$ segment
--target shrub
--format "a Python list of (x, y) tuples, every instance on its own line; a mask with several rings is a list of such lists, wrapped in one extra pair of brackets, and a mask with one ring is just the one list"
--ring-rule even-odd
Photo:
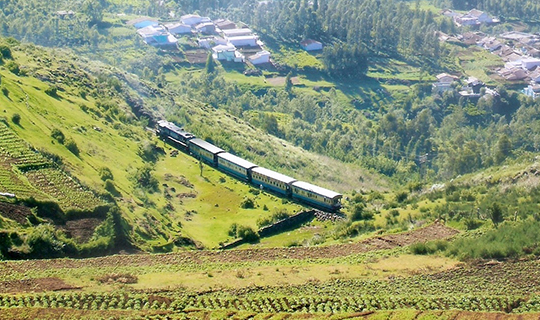
[(105, 182), (105, 188), (111, 195), (115, 196), (119, 196), (120, 194), (116, 188), (116, 187), (113, 181), (109, 179), (108, 178)]
[(79, 156), (80, 152), (80, 151), (75, 141), (71, 139), (67, 139), (65, 142), (65, 145), (68, 150), (72, 153), (77, 156)]
[(57, 94), (58, 88), (55, 86), (48, 86), (50, 87), (46, 88), (44, 92), (48, 95), (52, 97), (58, 97), (58, 92)]
[(16, 113), (14, 114), (13, 114), (11, 119), (13, 123), (17, 124), (18, 126), (20, 123), (21, 118), (20, 114)]
[(0, 53), (3, 58), (8, 59), (12, 59), (12, 53), (10, 47), (4, 44), (0, 44)]
[(1, 90), (4, 95), (4, 96), (8, 97), (9, 95), (9, 89), (5, 87), (2, 87)]
[(61, 130), (56, 128), (54, 128), (51, 132), (51, 137), (57, 141), (58, 143), (63, 144), (64, 144), (65, 140), (65, 136)]
[(236, 237), (237, 233), (238, 225), (237, 223), (233, 223), (229, 228), (228, 233), (228, 235), (232, 237)]
[(243, 200), (241, 204), (241, 208), (247, 209), (251, 209), (255, 208), (255, 203), (252, 199), (248, 198), (247, 198)]
[(448, 242), (444, 240), (434, 240), (436, 241), (431, 241), (412, 244), (409, 249), (412, 253), (422, 255), (432, 254), (438, 252), (444, 251), (446, 250), (448, 246)]
[(110, 180), (114, 180), (113, 174), (112, 174), (111, 170), (107, 167), (101, 167), (99, 170), (99, 174), (102, 181)]
[(258, 240), (259, 240), (259, 236), (251, 227), (247, 226), (238, 226), (237, 229), (237, 237), (242, 239), (248, 242), (254, 242)]
[(9, 61), (6, 65), (7, 69), (11, 72), (16, 75), (19, 75), (20, 73), (20, 69), (19, 65), (15, 62), (13, 61)]

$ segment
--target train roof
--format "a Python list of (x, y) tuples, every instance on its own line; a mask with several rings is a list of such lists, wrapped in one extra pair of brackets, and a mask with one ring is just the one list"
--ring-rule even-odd
[(297, 181), (291, 184), (293, 185), (293, 186), (313, 193), (321, 195), (325, 197), (333, 199), (334, 198), (340, 198), (343, 196), (342, 195), (333, 191), (305, 182), (301, 181)]
[(218, 154), (218, 158), (222, 158), (243, 168), (248, 169), (253, 168), (258, 166), (244, 159), (227, 152), (223, 152), (223, 153)]
[(274, 171), (261, 167), (257, 167), (252, 169), (252, 171), (279, 181), (289, 184), (297, 180), (295, 179), (290, 177)]
[(224, 152), (224, 150), (210, 143), (199, 138), (195, 138), (191, 140), (190, 139), (190, 143), (199, 147), (213, 154), (217, 154), (221, 152)]
[(171, 122), (164, 120), (160, 120), (159, 122), (158, 120), (158, 125), (163, 128), (166, 128), (186, 138), (191, 138), (195, 137), (194, 135), (189, 132), (185, 131), (184, 129), (179, 127), (175, 124), (172, 122)]

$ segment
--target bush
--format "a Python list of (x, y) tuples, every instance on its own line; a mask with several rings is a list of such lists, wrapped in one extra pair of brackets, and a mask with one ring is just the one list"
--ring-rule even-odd
[(80, 151), (75, 141), (71, 139), (67, 139), (65, 142), (65, 145), (68, 150), (72, 153), (77, 156), (79, 156), (80, 152)]
[(20, 73), (20, 69), (19, 65), (15, 62), (13, 61), (9, 61), (6, 65), (7, 69), (11, 72), (16, 75), (19, 75)]
[(448, 242), (444, 240), (434, 240), (436, 241), (431, 241), (412, 244), (409, 248), (412, 253), (414, 254), (423, 255), (432, 254), (438, 252), (444, 251), (446, 250), (448, 246)]
[(120, 194), (116, 188), (116, 187), (113, 181), (109, 179), (108, 178), (105, 182), (105, 188), (111, 195), (115, 196), (119, 196)]
[(56, 128), (54, 128), (51, 132), (51, 137), (57, 141), (58, 143), (63, 144), (64, 144), (65, 140), (65, 136), (62, 131)]
[(101, 167), (99, 170), (100, 179), (103, 181), (110, 180), (114, 180), (113, 174), (112, 174), (111, 170), (107, 167)]
[(9, 95), (9, 89), (5, 87), (2, 87), (1, 90), (4, 95), (4, 96), (8, 97)]
[(20, 123), (21, 118), (20, 114), (16, 113), (14, 114), (13, 114), (11, 119), (14, 124), (19, 125)]
[(248, 242), (255, 242), (259, 240), (259, 236), (251, 227), (245, 226), (238, 226), (237, 229), (237, 237), (242, 239)]
[(52, 97), (58, 97), (58, 92), (57, 94), (58, 88), (55, 86), (49, 86), (44, 92), (48, 95)]
[(12, 59), (12, 53), (10, 47), (4, 44), (0, 44), (0, 53), (3, 58), (8, 59)]
[(241, 204), (241, 208), (247, 209), (251, 209), (255, 208), (255, 204), (254, 200), (250, 199), (251, 198), (247, 198), (243, 200)]

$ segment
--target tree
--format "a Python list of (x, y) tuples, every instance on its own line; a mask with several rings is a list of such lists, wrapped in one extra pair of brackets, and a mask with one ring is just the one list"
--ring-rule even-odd
[(19, 125), (20, 123), (21, 118), (20, 114), (16, 113), (13, 114), (11, 119), (14, 124)]
[(214, 72), (215, 70), (215, 63), (214, 61), (211, 53), (209, 53), (207, 59), (205, 69), (206, 67), (206, 73), (209, 74)]
[(502, 135), (499, 140), (497, 144), (497, 148), (495, 154), (495, 159), (496, 163), (502, 163), (506, 158), (512, 154), (512, 145), (507, 135)]
[(287, 93), (291, 93), (292, 91), (293, 84), (291, 78), (293, 73), (289, 72), (286, 77), (285, 80), (285, 90)]
[(87, 0), (83, 3), (81, 11), (88, 16), (89, 20), (89, 24), (92, 25), (96, 24), (102, 21), (103, 17), (103, 12), (105, 7), (107, 3), (105, 0)]
[(500, 205), (496, 202), (494, 202), (488, 209), (490, 218), (494, 225), (496, 229), (500, 223), (504, 221), (503, 211)]

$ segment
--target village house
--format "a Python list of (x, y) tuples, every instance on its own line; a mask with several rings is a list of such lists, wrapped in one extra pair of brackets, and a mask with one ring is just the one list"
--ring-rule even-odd
[(477, 43), (480, 47), (481, 47), (492, 52), (497, 50), (501, 48), (503, 45), (501, 42), (494, 37), (486, 37), (482, 39)]
[(521, 60), (521, 64), (523, 69), (530, 70), (539, 66), (540, 66), (540, 59), (536, 58), (528, 57), (530, 58), (525, 58)]
[(459, 26), (473, 26), (483, 24), (493, 23), (494, 21), (489, 15), (482, 11), (475, 9), (471, 9), (467, 14), (454, 16), (454, 22)]
[(250, 35), (248, 36), (244, 36), (226, 37), (226, 40), (231, 44), (237, 47), (242, 47), (247, 46), (254, 47), (258, 46), (258, 37), (254, 35)]
[(530, 85), (521, 91), (523, 93), (528, 96), (533, 98), (534, 99), (540, 97), (540, 85)]
[(222, 30), (223, 35), (226, 37), (233, 37), (244, 36), (248, 36), (252, 35), (252, 30), (248, 28), (241, 28), (239, 29), (228, 29)]
[(213, 58), (216, 60), (222, 61), (237, 62), (244, 62), (245, 58), (242, 54), (237, 51), (235, 46), (231, 44), (226, 44), (224, 45), (219, 45), (212, 48), (213, 53), (212, 54)]
[(311, 51), (322, 50), (323, 46), (324, 45), (320, 42), (312, 39), (308, 39), (300, 42), (301, 48), (307, 51)]
[(254, 65), (269, 63), (270, 61), (270, 57), (271, 55), (269, 51), (264, 50), (259, 52), (258, 52), (254, 55), (251, 56), (247, 59)]
[(516, 81), (523, 80), (527, 78), (527, 73), (523, 68), (515, 67), (516, 68), (507, 69), (509, 68), (504, 68), (502, 69), (498, 72), (500, 76), (507, 80), (512, 81)]
[(179, 23), (168, 23), (163, 25), (165, 26), (163, 27), (167, 28), (170, 33), (174, 35), (189, 34), (193, 33), (192, 32), (191, 26), (185, 24)]
[(211, 22), (203, 22), (201, 23), (200, 23), (195, 26), (195, 30), (200, 33), (205, 34), (214, 34), (216, 30), (215, 27), (215, 25)]
[(200, 23), (208, 22), (212, 22), (213, 21), (209, 18), (207, 17), (202, 17), (198, 15), (194, 14), (187, 14), (189, 15), (185, 15), (181, 16), (180, 20), (182, 24), (188, 25), (192, 27)]
[(214, 22), (215, 26), (221, 30), (225, 30), (236, 29), (237, 27), (235, 23), (227, 19), (219, 19), (215, 21)]
[(215, 36), (213, 37), (200, 38), (199, 37), (198, 42), (199, 47), (209, 49), (215, 46), (220, 45), (225, 45), (228, 43), (226, 39), (219, 37)]
[(158, 25), (159, 26), (150, 26), (143, 28), (139, 29), (137, 32), (142, 38), (144, 42), (155, 47), (176, 46), (178, 40), (171, 34), (162, 26)]
[(452, 89), (452, 83), (459, 80), (459, 77), (447, 74), (448, 73), (443, 73), (436, 76), (437, 80), (438, 81), (432, 84), (432, 85), (434, 93), (438, 93), (450, 90)]
[(534, 71), (529, 74), (529, 78), (530, 78), (532, 84), (539, 84), (540, 82), (540, 67), (537, 67)]

